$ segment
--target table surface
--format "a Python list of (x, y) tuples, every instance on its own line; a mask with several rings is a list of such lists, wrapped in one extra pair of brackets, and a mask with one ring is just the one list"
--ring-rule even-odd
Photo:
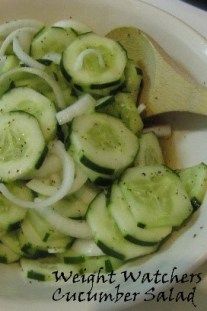
[[(143, 0), (146, 2), (162, 9), (168, 12), (182, 20), (193, 28), (205, 37), (207, 38), (207, 11), (202, 10), (185, 2), (178, 0)], [(195, 310), (199, 311), (203, 311), (207, 310), (207, 263), (198, 268), (197, 272), (201, 272), (203, 274), (202, 281), (199, 285), (196, 290), (195, 301), (197, 305), (196, 309), (192, 304), (184, 302), (180, 303), (167, 302), (165, 303), (146, 302), (140, 305), (133, 308), (127, 309), (127, 311), (176, 311), (191, 311)], [(177, 286), (177, 291), (181, 290), (187, 293), (192, 289), (192, 285), (185, 286), (183, 285), (179, 289)]]

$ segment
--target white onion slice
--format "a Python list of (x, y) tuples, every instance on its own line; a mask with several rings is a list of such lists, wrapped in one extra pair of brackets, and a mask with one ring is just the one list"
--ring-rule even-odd
[(140, 114), (146, 110), (146, 105), (142, 103), (138, 105), (137, 109), (139, 114)]
[(19, 35), (24, 32), (28, 32), (36, 34), (37, 30), (36, 28), (28, 27), (24, 27), (26, 28), (21, 28), (16, 30), (9, 34), (3, 42), (0, 49), (0, 56), (4, 56), (6, 51), (8, 47), (13, 41), (13, 39)]
[(58, 65), (60, 64), (61, 58), (61, 54), (57, 53), (47, 53), (49, 54), (45, 54), (42, 58), (43, 59), (49, 60)]
[(13, 50), (16, 55), (19, 59), (21, 61), (25, 64), (29, 66), (30, 67), (36, 68), (42, 70), (46, 69), (45, 68), (45, 66), (31, 57), (26, 53), (25, 53), (21, 47), (17, 38), (15, 37), (13, 40)]
[(87, 94), (79, 98), (75, 103), (63, 110), (57, 113), (56, 116), (57, 120), (60, 125), (62, 125), (69, 122), (74, 118), (88, 112), (93, 111), (96, 105), (96, 102), (93, 97), (88, 94)]
[(146, 133), (153, 132), (157, 137), (162, 138), (169, 138), (172, 134), (172, 129), (170, 125), (156, 125), (158, 126), (154, 126), (146, 128), (143, 129), (143, 133)]
[(55, 192), (52, 196), (44, 200), (36, 202), (34, 202), (23, 200), (18, 198), (8, 190), (8, 189), (2, 182), (0, 185), (0, 191), (8, 200), (17, 205), (26, 208), (31, 208), (42, 209), (49, 206), (54, 204), (60, 200), (67, 195), (71, 188), (74, 180), (74, 172), (75, 174), (74, 163), (72, 157), (66, 152), (63, 144), (59, 141), (58, 141), (56, 142), (55, 142), (52, 148), (52, 152), (58, 156), (61, 160), (63, 167), (63, 172), (62, 183), (59, 188), (59, 190)]
[(53, 26), (57, 27), (68, 28), (72, 28), (79, 33), (86, 33), (91, 31), (91, 29), (86, 25), (78, 21), (71, 19), (67, 20), (61, 20), (55, 23)]
[(13, 69), (5, 73), (0, 76), (0, 84), (3, 84), (4, 80), (8, 79), (13, 75), (20, 73), (25, 72), (36, 75), (45, 80), (52, 89), (56, 98), (57, 105), (60, 109), (64, 109), (65, 107), (66, 106), (64, 97), (60, 88), (56, 81), (45, 72), (42, 71), (42, 70), (35, 68), (22, 67), (22, 68)]
[(85, 50), (80, 53), (77, 58), (74, 65), (75, 70), (80, 70), (83, 66), (84, 58), (88, 55), (93, 54), (97, 56), (100, 67), (104, 68), (105, 67), (105, 63), (101, 52), (98, 50), (93, 49), (89, 48)]
[(48, 207), (44, 209), (37, 210), (46, 220), (60, 232), (66, 235), (68, 235), (72, 237), (86, 239), (90, 239), (92, 236), (91, 230), (86, 221), (79, 220), (75, 220), (62, 216), (53, 210), (52, 207)]
[(103, 256), (104, 254), (102, 251), (96, 244), (93, 240), (92, 240), (79, 239), (75, 241), (70, 249), (70, 250), (78, 253), (83, 256)]
[(44, 26), (43, 25), (42, 22), (36, 20), (30, 19), (24, 19), (20, 20), (16, 20), (5, 23), (1, 25), (0, 26), (0, 36), (2, 36), (4, 37), (8, 35), (15, 30), (19, 28), (27, 27), (31, 27), (36, 28), (37, 31), (39, 29)]

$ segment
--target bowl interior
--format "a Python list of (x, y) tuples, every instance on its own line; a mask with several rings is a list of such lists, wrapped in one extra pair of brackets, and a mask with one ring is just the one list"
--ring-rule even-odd
[[(85, 23), (97, 32), (103, 34), (116, 27), (128, 25), (136, 26), (143, 30), (156, 40), (166, 52), (180, 64), (201, 84), (207, 84), (207, 41), (186, 25), (175, 18), (163, 12), (140, 1), (126, 0), (57, 0), (37, 0), (33, 1), (25, 0), (1, 0), (0, 21), (23, 18), (35, 18), (49, 23), (55, 21), (71, 17)], [(207, 202), (186, 228), (182, 229), (182, 234), (178, 233), (173, 245), (170, 240), (158, 253), (146, 259), (129, 265), (131, 270), (141, 269), (148, 271), (156, 271), (156, 267), (162, 267), (163, 271), (169, 271), (177, 263), (181, 272), (190, 268), (206, 257), (207, 253), (205, 244), (207, 227), (204, 220), (207, 219)], [(186, 114), (173, 114), (165, 117), (168, 122), (172, 124), (174, 131), (172, 139), (164, 143), (169, 165), (175, 167), (181, 167), (193, 165), (202, 161), (207, 162), (207, 118), (199, 116)], [(36, 306), (40, 300), (45, 303), (50, 303), (52, 289), (42, 285), (30, 284), (22, 280), (20, 273), (16, 266), (9, 266), (0, 265), (0, 281), (4, 286), (0, 286), (1, 305), (8, 306), (18, 300), (24, 301), (23, 308), (27, 306), (34, 301)], [(127, 287), (133, 290), (135, 284), (128, 284)], [(83, 305), (77, 306), (75, 310), (82, 310)], [(196, 241), (193, 237), (194, 233), (198, 234)], [(50, 311), (55, 307), (50, 304)], [(204, 230), (198, 229), (204, 225)], [(193, 247), (194, 252), (190, 252)], [(188, 249), (187, 245), (191, 245)]]

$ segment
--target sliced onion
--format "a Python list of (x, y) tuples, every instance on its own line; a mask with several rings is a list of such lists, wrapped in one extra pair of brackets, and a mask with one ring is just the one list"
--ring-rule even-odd
[(13, 50), (16, 55), (19, 59), (21, 61), (25, 64), (29, 66), (30, 67), (36, 68), (42, 70), (46, 69), (45, 68), (45, 66), (31, 57), (26, 53), (25, 53), (21, 47), (17, 38), (15, 37), (13, 40)]
[(139, 114), (140, 114), (146, 110), (146, 105), (142, 103), (140, 104), (139, 105), (137, 108)]
[(8, 200), (17, 205), (26, 208), (34, 208), (41, 209), (41, 210), (45, 207), (51, 206), (60, 200), (67, 195), (71, 188), (74, 180), (74, 172), (75, 174), (74, 163), (72, 157), (66, 152), (63, 144), (59, 141), (58, 141), (56, 142), (55, 142), (52, 148), (52, 152), (58, 156), (61, 160), (63, 168), (63, 172), (62, 183), (58, 190), (50, 197), (44, 200), (36, 202), (26, 201), (27, 200), (22, 200), (18, 198), (8, 190), (8, 189), (2, 182), (0, 185), (0, 191)]
[(57, 113), (56, 116), (57, 120), (60, 125), (62, 125), (71, 121), (76, 117), (88, 112), (94, 111), (94, 110), (96, 103), (96, 102), (93, 97), (88, 94), (86, 94), (79, 99), (73, 104), (65, 109)]
[(34, 35), (37, 31), (37, 29), (36, 28), (28, 27), (24, 27), (26, 28), (21, 28), (16, 30), (9, 34), (3, 42), (0, 49), (0, 56), (4, 56), (6, 51), (8, 47), (13, 41), (13, 39), (19, 35), (23, 32), (27, 32), (34, 33)]
[(156, 125), (158, 126), (154, 126), (146, 128), (143, 129), (143, 133), (146, 133), (153, 132), (157, 137), (162, 138), (169, 138), (172, 134), (172, 129), (170, 125)]
[(79, 253), (80, 255), (87, 256), (103, 256), (104, 254), (102, 251), (96, 244), (93, 240), (86, 240), (79, 239), (75, 241), (70, 249), (72, 251)]
[(62, 216), (53, 210), (52, 207), (46, 207), (48, 208), (36, 210), (46, 219), (46, 220), (60, 232), (66, 235), (77, 238), (88, 239), (92, 237), (91, 231), (86, 221), (76, 220), (75, 220)]
[(4, 23), (5, 24), (0, 25), (0, 36), (2, 36), (4, 37), (8, 35), (15, 30), (19, 28), (27, 27), (31, 27), (36, 28), (37, 31), (39, 29), (44, 26), (43, 25), (42, 22), (36, 20), (30, 19), (24, 19), (20, 20), (16, 20)]
[(64, 97), (60, 88), (56, 81), (45, 72), (42, 71), (42, 70), (35, 68), (22, 67), (22, 68), (13, 69), (5, 73), (0, 76), (0, 84), (3, 84), (4, 80), (9, 80), (11, 76), (16, 74), (24, 72), (36, 75), (38, 76), (47, 82), (47, 83), (52, 89), (56, 98), (57, 105), (60, 109), (64, 109), (65, 107), (66, 106)]
[(45, 54), (42, 58), (43, 59), (49, 60), (58, 65), (60, 64), (61, 58), (61, 54), (57, 53), (47, 53), (49, 54)]
[(89, 48), (85, 50), (80, 53), (77, 58), (75, 62), (74, 66), (77, 71), (81, 69), (83, 66), (84, 58), (88, 55), (93, 54), (97, 56), (100, 67), (104, 68), (105, 67), (105, 63), (101, 52), (98, 50), (93, 49)]
[(78, 32), (79, 33), (84, 33), (91, 32), (91, 29), (86, 25), (78, 21), (71, 19), (67, 20), (61, 20), (55, 23), (53, 26), (58, 27), (67, 28), (71, 28)]

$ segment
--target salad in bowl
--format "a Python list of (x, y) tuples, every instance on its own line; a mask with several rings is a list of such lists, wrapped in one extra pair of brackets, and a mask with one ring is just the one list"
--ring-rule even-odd
[[(174, 111), (187, 111), (205, 114), (206, 88), (197, 86), (178, 73), (163, 57), (156, 44), (144, 33), (134, 27), (122, 27), (113, 30), (104, 37), (97, 34), (87, 26), (79, 22), (70, 19), (58, 21), (52, 25), (47, 26), (36, 20), (23, 20), (11, 21), (0, 26), (0, 182), (0, 262), (4, 264), (19, 262), (26, 278), (41, 281), (54, 281), (53, 270), (74, 271), (81, 274), (94, 273), (102, 269), (107, 273), (120, 267), (127, 262), (156, 252), (169, 237), (185, 223), (202, 204), (207, 188), (207, 166), (203, 163), (184, 169), (172, 169), (166, 165), (158, 138), (168, 138), (172, 131), (170, 125), (146, 125), (146, 118), (165, 112)], [(169, 84), (166, 75), (172, 79), (173, 83)]]

